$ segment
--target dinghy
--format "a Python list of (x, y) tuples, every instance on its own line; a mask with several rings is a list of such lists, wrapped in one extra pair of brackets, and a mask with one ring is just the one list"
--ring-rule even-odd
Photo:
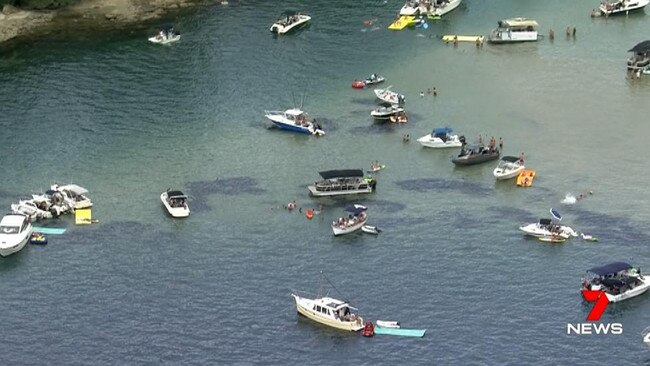
[(366, 233), (377, 235), (382, 231), (382, 230), (376, 227), (377, 226), (363, 225), (361, 228), (362, 231)]
[(400, 328), (400, 323), (396, 321), (387, 321), (377, 320), (376, 323), (378, 327), (391, 328)]

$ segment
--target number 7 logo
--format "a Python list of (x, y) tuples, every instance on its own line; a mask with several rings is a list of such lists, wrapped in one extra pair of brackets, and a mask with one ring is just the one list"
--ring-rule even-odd
[(595, 302), (595, 304), (588, 315), (586, 319), (588, 321), (598, 321), (601, 317), (608, 305), (609, 301), (604, 291), (600, 290), (595, 291), (593, 290), (582, 290), (583, 298), (588, 302)]

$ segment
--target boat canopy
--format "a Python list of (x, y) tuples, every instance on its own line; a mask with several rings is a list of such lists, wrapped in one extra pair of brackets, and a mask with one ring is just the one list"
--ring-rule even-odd
[(510, 162), (514, 163), (519, 161), (520, 159), (518, 157), (512, 156), (504, 156), (500, 159), (503, 161)]
[(542, 225), (550, 225), (552, 223), (551, 219), (547, 219), (543, 218), (539, 220), (539, 224)]
[(354, 214), (357, 215), (367, 210), (367, 207), (358, 204), (354, 204), (346, 207), (345, 210)]
[(510, 19), (506, 19), (498, 21), (499, 26), (504, 27), (537, 27), (538, 23), (534, 20), (522, 18), (514, 18)]
[(551, 215), (556, 219), (559, 221), (563, 220), (562, 219), (562, 217), (558, 211), (552, 208), (550, 210)]
[(342, 178), (351, 177), (363, 177), (364, 175), (363, 171), (359, 169), (353, 169), (349, 170), (335, 170), (325, 171), (319, 172), (320, 176), (324, 179)]
[(448, 127), (444, 127), (442, 128), (435, 128), (432, 133), (433, 136), (436, 137), (445, 136), (449, 133), (453, 132), (454, 131), (450, 128)]
[(290, 109), (285, 111), (285, 112), (287, 115), (298, 116), (304, 113), (303, 111), (297, 108), (294, 108)]
[(627, 52), (641, 53), (641, 54), (650, 52), (650, 40), (646, 40), (646, 41), (641, 42), (636, 45)]
[(187, 199), (187, 196), (180, 191), (168, 191), (168, 198), (173, 199)]
[(76, 184), (68, 184), (70, 185), (61, 186), (58, 188), (65, 190), (67, 190), (77, 195), (84, 195), (88, 193), (88, 190)]
[(632, 268), (630, 264), (623, 262), (615, 262), (599, 267), (595, 267), (588, 270), (587, 271), (601, 276), (605, 276), (610, 274), (614, 274), (619, 272), (625, 270)]

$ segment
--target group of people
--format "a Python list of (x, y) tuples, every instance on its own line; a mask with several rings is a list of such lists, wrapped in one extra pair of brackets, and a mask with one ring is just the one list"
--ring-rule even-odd
[(351, 214), (346, 218), (345, 217), (341, 217), (334, 222), (333, 221), (333, 225), (344, 228), (344, 227), (348, 227), (356, 224), (360, 222), (360, 221), (364, 221), (366, 217), (366, 212), (362, 212), (355, 216)]

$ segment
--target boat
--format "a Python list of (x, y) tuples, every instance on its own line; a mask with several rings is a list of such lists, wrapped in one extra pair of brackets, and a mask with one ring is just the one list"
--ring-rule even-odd
[(361, 228), (363, 232), (370, 234), (377, 235), (381, 232), (382, 232), (382, 230), (375, 226), (365, 225), (364, 224)]
[(385, 78), (382, 76), (376, 73), (374, 73), (364, 80), (365, 86), (377, 84), (385, 81)]
[(61, 215), (73, 212), (75, 201), (69, 198), (62, 192), (50, 189), (43, 194), (32, 194), (32, 201), (36, 204), (39, 209), (49, 211), (53, 217), (57, 217)]
[(443, 35), (442, 39), (445, 43), (456, 42), (469, 42), (476, 43), (477, 41), (482, 44), (484, 40), (484, 36), (480, 35)]
[(320, 136), (326, 133), (321, 129), (319, 125), (308, 117), (307, 113), (297, 108), (293, 108), (285, 111), (265, 111), (265, 117), (269, 119), (274, 125), (281, 129), (289, 131)]
[(370, 112), (370, 114), (374, 119), (381, 120), (387, 120), (391, 117), (405, 112), (404, 108), (400, 107), (399, 105), (395, 104), (385, 103), (388, 105), (383, 105), (377, 108)]
[(389, 328), (399, 328), (401, 327), (399, 322), (395, 321), (389, 321), (377, 320), (376, 323), (378, 327)]
[(21, 200), (16, 204), (11, 204), (11, 209), (12, 213), (16, 214), (20, 214), (24, 215), (29, 216), (32, 221), (37, 221), (43, 219), (49, 219), (53, 217), (53, 213), (46, 209), (49, 208), (41, 204), (40, 206), (31, 199), (29, 200)]
[(481, 144), (476, 145), (463, 145), (460, 152), (458, 156), (452, 159), (452, 162), (457, 165), (463, 166), (472, 165), (483, 163), (488, 161), (495, 160), (499, 158), (500, 153), (498, 149), (494, 147), (486, 147)]
[(387, 166), (383, 164), (381, 164), (377, 161), (373, 161), (375, 162), (371, 163), (370, 170), (368, 171), (372, 173), (377, 172), (385, 168)]
[(367, 337), (371, 337), (374, 336), (374, 326), (372, 322), (366, 322), (364, 327), (362, 331), (361, 331), (363, 336)]
[(168, 27), (167, 29), (162, 29), (155, 35), (148, 38), (150, 42), (158, 44), (167, 44), (178, 41), (181, 37), (180, 33), (176, 32), (172, 27)]
[(462, 0), (432, 0), (424, 4), (426, 8), (425, 12), (429, 18), (437, 17), (441, 17), (441, 16), (446, 14), (457, 8), (460, 4)]
[(364, 322), (362, 317), (355, 311), (359, 310), (355, 308), (348, 303), (344, 301), (329, 297), (319, 297), (312, 299), (291, 293), (295, 300), (296, 307), (298, 314), (302, 315), (316, 322), (333, 328), (350, 331), (358, 331), (364, 329)]
[(537, 32), (538, 23), (534, 20), (523, 18), (513, 18), (511, 19), (506, 19), (498, 21), (498, 27), (492, 31), (488, 37), (488, 41), (491, 43), (511, 43), (515, 42), (538, 41), (538, 30)]
[(583, 278), (581, 288), (582, 291), (603, 291), (609, 302), (619, 302), (634, 297), (638, 296), (646, 292), (650, 286), (650, 281), (642, 275), (639, 267), (634, 267), (625, 262), (614, 262), (603, 266), (591, 268), (587, 272), (587, 278)]
[(465, 136), (452, 135), (453, 130), (447, 126), (442, 128), (435, 128), (431, 133), (421, 137), (417, 140), (423, 147), (436, 148), (441, 148), (462, 147), (465, 142)]
[(270, 31), (276, 34), (285, 34), (291, 31), (299, 28), (307, 24), (312, 18), (308, 15), (302, 14), (295, 12), (286, 12), (270, 27)]
[(631, 11), (642, 9), (647, 6), (650, 2), (650, 0), (619, 0), (612, 2), (607, 1), (600, 3), (599, 8), (600, 14), (606, 16), (620, 14), (626, 14)]
[(323, 180), (314, 182), (314, 184), (308, 186), (311, 196), (332, 196), (371, 193), (375, 189), (377, 181), (372, 177), (364, 177), (363, 171), (359, 169), (354, 169), (350, 170), (333, 170), (318, 172)]
[(177, 190), (173, 191), (172, 190), (168, 190), (161, 193), (160, 198), (163, 204), (167, 210), (169, 214), (173, 217), (178, 218), (188, 217), (190, 214), (190, 210), (187, 203), (187, 196), (182, 192)]
[(650, 73), (650, 40), (646, 40), (636, 45), (628, 51), (634, 53), (627, 61), (627, 71), (633, 73), (637, 74), (638, 77), (642, 73), (646, 74)]
[(21, 214), (9, 214), (4, 216), (0, 222), (0, 256), (6, 257), (23, 249), (31, 237), (32, 231), (32, 226), (29, 217)]
[(586, 241), (591, 242), (598, 242), (598, 238), (591, 235), (586, 234), (582, 233), (580, 233), (581, 238)]
[(48, 242), (47, 237), (41, 233), (37, 232), (32, 232), (32, 234), (29, 240), (30, 244), (41, 245), (46, 245)]
[(407, 0), (405, 4), (402, 7), (399, 12), (399, 15), (404, 16), (415, 16), (419, 14), (421, 9), (420, 8), (420, 2), (416, 0)]
[(550, 238), (557, 237), (566, 239), (577, 236), (577, 234), (573, 229), (568, 226), (560, 225), (547, 218), (541, 218), (537, 223), (528, 223), (522, 225), (518, 228), (527, 235), (539, 238), (546, 237)]
[(497, 166), (494, 170), (493, 173), (497, 180), (504, 180), (513, 178), (519, 175), (525, 168), (520, 158), (512, 156), (503, 156), (500, 160)]
[(415, 25), (415, 17), (413, 16), (401, 16), (388, 26), (388, 29), (393, 30), (402, 30), (407, 27)]
[(532, 186), (533, 182), (534, 179), (536, 175), (536, 171), (531, 169), (525, 169), (520, 172), (520, 173), (517, 177), (517, 178), (516, 182), (518, 186), (523, 187), (528, 187)]
[(61, 192), (74, 210), (88, 208), (92, 207), (92, 203), (90, 199), (86, 196), (88, 194), (88, 190), (76, 184), (72, 184), (62, 185), (55, 184), (51, 186), (51, 190)]
[(400, 105), (405, 102), (405, 96), (401, 94), (392, 91), (389, 89), (393, 86), (390, 86), (384, 89), (375, 89), (374, 92), (378, 99), (388, 103)]
[(346, 211), (350, 213), (348, 217), (341, 217), (337, 220), (332, 222), (332, 225), (331, 225), (333, 233), (336, 236), (348, 234), (356, 231), (362, 228), (365, 224), (367, 220), (366, 207), (358, 204), (354, 204), (345, 208)]

